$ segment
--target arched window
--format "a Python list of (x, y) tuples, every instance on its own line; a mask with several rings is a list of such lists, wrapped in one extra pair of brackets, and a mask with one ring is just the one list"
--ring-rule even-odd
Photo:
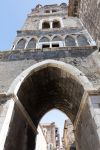
[(39, 42), (49, 42), (50, 41), (48, 37), (42, 37)]
[(50, 23), (48, 22), (43, 22), (42, 27), (42, 29), (46, 29), (50, 28)]
[(36, 39), (32, 38), (29, 42), (27, 46), (27, 48), (30, 48), (28, 49), (32, 48), (36, 48)]
[(25, 47), (26, 40), (24, 39), (20, 39), (22, 40), (19, 40), (15, 48), (16, 49), (24, 49)]
[(76, 46), (75, 39), (70, 36), (68, 36), (65, 38), (65, 42), (66, 46)]
[(62, 45), (62, 38), (59, 36), (55, 36), (52, 40), (52, 47), (62, 47), (63, 43)]
[(61, 37), (60, 36), (56, 36), (51, 40), (54, 41), (62, 41)]
[(53, 13), (57, 12), (57, 10), (53, 9), (52, 12)]
[(84, 35), (81, 35), (77, 36), (77, 41), (79, 46), (82, 46), (89, 45), (89, 43)]
[(53, 28), (60, 28), (61, 26), (59, 21), (53, 21)]
[(39, 46), (43, 49), (44, 48), (50, 48), (50, 41), (48, 37), (42, 37), (39, 42), (41, 46)]
[(45, 10), (45, 13), (50, 13), (50, 10)]

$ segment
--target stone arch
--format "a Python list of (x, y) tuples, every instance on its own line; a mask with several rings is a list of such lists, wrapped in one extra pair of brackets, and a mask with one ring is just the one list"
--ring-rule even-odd
[[(21, 103), (30, 117), (32, 121), (36, 127), (37, 129), (38, 124), (45, 113), (49, 111), (54, 108), (56, 108), (60, 110), (65, 113), (69, 117), (73, 124), (74, 124), (78, 111), (80, 107), (80, 103), (81, 103), (84, 92), (90, 90), (92, 87), (92, 85), (83, 73), (76, 68), (70, 65), (63, 62), (52, 60), (46, 60), (44, 61), (36, 64), (32, 66), (20, 74), (14, 81), (10, 87), (7, 93), (7, 95), (14, 95), (15, 98), (16, 96), (16, 102), (19, 106), (20, 108), (20, 103)], [(33, 139), (30, 144), (33, 149), (35, 145), (35, 139), (36, 135), (31, 133), (29, 128), (28, 127), (29, 138)]]
[(36, 38), (31, 38), (28, 43), (26, 47), (27, 49), (36, 48), (36, 44), (37, 42)]
[(23, 38), (21, 39), (17, 42), (17, 43), (15, 47), (15, 49), (24, 49), (25, 47), (26, 41), (27, 40)]
[[(62, 111), (66, 113), (69, 109), (68, 115), (72, 122), (74, 122), (82, 96), (84, 92), (89, 86), (92, 87), (92, 86), (84, 74), (74, 67), (68, 64), (63, 63), (63, 62), (51, 60), (47, 60), (34, 65), (25, 71), (20, 75), (16, 79), (11, 86), (8, 92), (9, 94), (12, 93), (13, 93), (18, 96), (18, 98), (24, 106), (32, 118), (33, 119), (32, 115), (29, 111), (27, 107), (27, 102), (28, 102), (25, 97), (24, 101), (23, 101), (21, 93), (24, 89), (25, 94), (27, 94), (27, 92), (33, 88), (35, 93), (37, 88), (38, 92), (37, 94), (41, 93), (40, 94), (40, 97), (42, 98), (36, 97), (38, 99), (37, 102), (38, 102), (44, 99), (44, 95), (46, 96), (45, 99), (49, 99), (47, 100), (49, 104), (47, 107), (47, 103), (46, 100), (44, 104), (40, 102), (39, 106), (37, 107), (41, 108), (40, 115), (36, 122), (38, 123), (43, 114), (50, 110), (54, 107), (56, 107)], [(70, 95), (66, 95), (65, 93), (69, 94), (70, 91), (76, 92), (77, 99), (73, 97), (74, 93), (73, 94), (70, 100), (72, 101), (72, 102), (69, 107), (70, 108), (66, 108), (67, 105), (69, 105), (68, 98), (70, 98)], [(30, 81), (32, 80), (33, 87), (29, 86), (31, 87), (28, 86), (29, 89), (28, 90), (25, 83), (30, 84)], [(49, 102), (50, 98), (47, 97), (51, 97), (52, 100), (56, 99), (56, 100), (51, 102), (51, 105)], [(75, 102), (78, 103), (73, 106), (73, 101), (77, 101)], [(73, 108), (74, 112), (71, 112), (71, 109)], [(76, 85), (78, 90), (76, 91)], [(75, 83), (75, 89), (74, 86), (74, 81)], [(53, 91), (52, 90), (56, 91), (53, 93), (52, 94)], [(60, 93), (62, 96), (59, 95), (59, 91)], [(30, 79), (33, 77), (35, 79)], [(64, 99), (61, 101), (59, 100)], [(63, 87), (63, 89), (60, 88)], [(61, 93), (62, 91), (63, 95)], [(23, 103), (25, 102), (26, 104)], [(42, 79), (43, 76), (43, 80)], [(47, 93), (46, 91), (47, 89)], [(43, 93), (43, 97), (42, 95)], [(78, 98), (78, 102), (77, 100)]]
[(49, 29), (50, 27), (50, 22), (48, 21), (44, 21), (42, 24), (42, 29)]
[(63, 37), (59, 35), (54, 35), (52, 38), (52, 44), (51, 42), (53, 48), (54, 47), (63, 47), (63, 42), (64, 44), (63, 40)]
[(39, 41), (40, 42), (50, 42), (50, 37), (48, 36), (44, 36), (40, 38)]
[(65, 45), (68, 46), (76, 46), (76, 44), (75, 40), (72, 36), (68, 35), (65, 37)]
[(53, 28), (60, 28), (61, 26), (61, 24), (59, 20), (53, 20), (52, 27)]
[(52, 41), (62, 41), (63, 39), (63, 37), (59, 35), (55, 35), (52, 37)]
[(77, 36), (77, 42), (79, 46), (84, 46), (89, 45), (89, 43), (87, 39), (84, 35), (81, 34)]

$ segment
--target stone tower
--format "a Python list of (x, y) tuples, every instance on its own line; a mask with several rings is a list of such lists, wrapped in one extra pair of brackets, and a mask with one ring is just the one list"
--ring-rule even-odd
[(47, 5), (45, 6), (37, 5), (35, 9), (32, 9), (32, 11), (28, 16), (21, 30), (17, 31), (17, 36), (13, 46), (13, 50), (27, 50), (34, 49), (35, 53), (37, 51), (55, 51), (56, 49), (61, 50), (63, 46), (63, 50), (66, 47), (82, 47), (95, 46), (95, 43), (90, 36), (87, 31), (83, 26), (81, 21), (77, 18), (72, 17), (68, 17), (68, 8), (67, 4), (63, 3), (60, 5), (56, 5), (58, 4), (52, 5)]
[[(92, 28), (92, 22), (89, 10), (97, 10), (94, 25), (99, 27), (97, 20), (99, 17), (99, 1), (97, 5), (91, 0), (91, 5), (89, 0), (85, 4), (85, 0), (82, 1), (78, 0), (69, 0), (69, 6), (63, 2), (61, 5), (37, 5), (28, 16), (21, 30), (17, 31), (17, 35), (13, 45), (12, 50), (4, 52), (0, 52), (0, 132), (0, 150), (30, 150), (35, 149), (35, 144), (37, 132), (37, 127), (41, 119), (45, 113), (54, 108), (59, 109), (67, 115), (73, 123), (77, 150), (100, 150), (100, 78), (100, 52), (98, 51), (99, 45), (99, 32), (97, 32), (97, 28)], [(86, 21), (89, 17), (90, 22)], [(90, 9), (86, 8), (90, 7)]]

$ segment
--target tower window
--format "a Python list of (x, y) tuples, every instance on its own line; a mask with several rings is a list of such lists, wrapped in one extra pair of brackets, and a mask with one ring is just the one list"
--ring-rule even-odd
[(58, 21), (54, 21), (53, 24), (53, 28), (60, 28), (60, 22)]
[(42, 25), (42, 29), (46, 29), (50, 28), (50, 23), (48, 22), (44, 22)]
[(53, 44), (52, 43), (52, 47), (59, 47), (59, 44), (57, 43)]
[(50, 13), (50, 10), (46, 10), (45, 13)]
[(33, 37), (29, 42), (27, 46), (27, 48), (36, 48), (36, 41)]
[(85, 36), (83, 35), (79, 35), (77, 38), (78, 45), (80, 46), (84, 46), (89, 45), (89, 44)]
[(66, 46), (76, 46), (75, 39), (70, 36), (67, 36), (65, 39)]
[(20, 42), (19, 40), (15, 48), (16, 49), (24, 49), (25, 48), (26, 40), (25, 39), (21, 39)]
[(46, 48), (50, 48), (50, 45), (48, 44), (43, 44), (42, 47), (42, 49)]
[(57, 10), (52, 10), (52, 14), (53, 13), (57, 12)]

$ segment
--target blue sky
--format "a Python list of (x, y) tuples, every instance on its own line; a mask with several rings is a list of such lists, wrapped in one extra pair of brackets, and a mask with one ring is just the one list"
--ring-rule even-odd
[(16, 35), (16, 32), (18, 29), (19, 31), (22, 26), (26, 18), (28, 13), (30, 13), (31, 9), (35, 7), (37, 4), (41, 4), (43, 5), (57, 3), (59, 4), (63, 2), (67, 2), (67, 0), (48, 0), (50, 1), (44, 0), (34, 0), (36, 1), (32, 0), (3, 0), (2, 2), (1, 0), (0, 7), (0, 50), (7, 50), (11, 48)]

